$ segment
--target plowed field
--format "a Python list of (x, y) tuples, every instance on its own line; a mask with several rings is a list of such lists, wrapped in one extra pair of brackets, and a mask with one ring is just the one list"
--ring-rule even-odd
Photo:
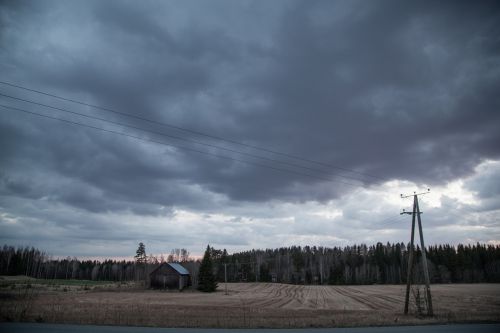
[(228, 285), (228, 296), (224, 291), (225, 284), (220, 284), (218, 292), (207, 294), (194, 291), (172, 292), (145, 290), (125, 290), (118, 288), (96, 288), (92, 290), (68, 290), (64, 291), (44, 290), (38, 291), (21, 318), (14, 310), (24, 309), (25, 300), (16, 296), (14, 291), (1, 292), (0, 307), (3, 320), (39, 321), (65, 323), (133, 325), (175, 327), (320, 327), (386, 325), (463, 322), (500, 322), (500, 284), (481, 284), (431, 285), (435, 316), (430, 318), (418, 316), (413, 296), (411, 303), (411, 315), (403, 316), (405, 285), (353, 286), (304, 286), (264, 283), (237, 283)]

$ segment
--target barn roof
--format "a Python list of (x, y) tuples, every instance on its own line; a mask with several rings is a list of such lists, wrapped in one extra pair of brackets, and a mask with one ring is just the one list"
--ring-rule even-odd
[(190, 274), (188, 270), (178, 263), (163, 263), (155, 269), (150, 273), (150, 275), (155, 273), (158, 269), (164, 265), (168, 265), (178, 273), (181, 275), (188, 275)]
[(189, 271), (185, 270), (187, 269), (183, 267), (183, 266), (178, 263), (168, 263), (168, 265), (169, 265), (179, 273), (179, 274), (184, 275), (189, 275)]

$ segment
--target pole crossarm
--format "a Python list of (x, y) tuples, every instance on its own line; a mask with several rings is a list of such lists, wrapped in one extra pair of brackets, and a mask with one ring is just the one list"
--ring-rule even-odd
[[(405, 211), (404, 208), (402, 212), (400, 212), (400, 215), (406, 214), (411, 215), (413, 214), (413, 212)], [(423, 214), (423, 212), (418, 212), (418, 214)]]
[(407, 195), (401, 194), (400, 195), (401, 198), (415, 197), (413, 196), (424, 195), (430, 193), (430, 189), (427, 189), (427, 191), (419, 193), (413, 192), (415, 193)]

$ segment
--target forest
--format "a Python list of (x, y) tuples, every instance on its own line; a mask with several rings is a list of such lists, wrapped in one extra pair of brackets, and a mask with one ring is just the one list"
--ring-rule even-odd
[[(386, 244), (378, 243), (369, 247), (365, 244), (342, 247), (336, 247), (296, 246), (262, 250), (253, 250), (230, 254), (225, 250), (210, 248), (214, 271), (218, 281), (225, 282), (225, 271), (229, 282), (252, 281), (297, 284), (400, 284), (406, 282), (408, 255), (408, 246), (403, 243)], [(145, 248), (137, 253), (134, 260), (80, 260), (76, 258), (55, 258), (33, 247), (16, 247), (5, 245), (0, 250), (0, 275), (23, 275), (45, 279), (74, 279), (120, 281), (137, 281), (146, 279), (149, 273), (162, 262), (181, 262), (190, 272), (195, 282), (200, 261), (191, 258), (185, 249), (172, 250), (165, 260), (162, 256), (146, 255)], [(500, 245), (477, 244), (456, 245), (458, 246), (444, 245), (431, 246), (427, 248), (427, 254), (431, 283), (463, 283), (500, 282)], [(422, 282), (421, 250), (417, 245), (413, 281)]]
[[(332, 248), (322, 247), (296, 246), (274, 249), (246, 251), (229, 255), (223, 250), (213, 250), (219, 282), (224, 280), (224, 270), (223, 263), (227, 263), (228, 281), (262, 281), (298, 284), (395, 284), (406, 283), (409, 246), (403, 243), (387, 244), (378, 243), (369, 247), (365, 244)], [(463, 283), (500, 282), (500, 246), (478, 244), (472, 245), (437, 245), (426, 248), (431, 283)], [(416, 259), (414, 263), (414, 281), (419, 282), (424, 280), (421, 259), (421, 248), (415, 247)]]

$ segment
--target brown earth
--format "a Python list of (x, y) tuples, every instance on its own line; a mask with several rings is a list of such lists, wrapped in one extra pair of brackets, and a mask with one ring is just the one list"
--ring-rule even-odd
[(90, 291), (79, 288), (55, 288), (5, 289), (0, 290), (0, 320), (35, 321), (66, 323), (128, 325), (174, 327), (325, 327), (418, 324), (460, 322), (500, 322), (500, 284), (452, 284), (431, 286), (435, 316), (431, 318), (418, 315), (413, 295), (411, 300), (410, 315), (403, 316), (405, 285), (343, 286), (305, 286), (265, 283), (228, 283), (228, 296), (224, 291), (224, 284), (220, 284), (217, 293), (203, 293), (195, 291), (174, 292), (143, 290), (137, 287), (95, 286)]

